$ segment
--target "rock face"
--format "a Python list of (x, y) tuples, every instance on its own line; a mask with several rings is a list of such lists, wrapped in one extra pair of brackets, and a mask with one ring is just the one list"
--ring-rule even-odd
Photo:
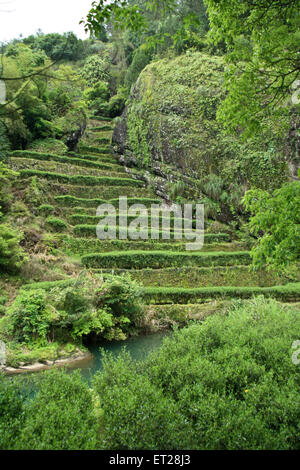
[(86, 129), (86, 123), (87, 122), (78, 124), (78, 126), (76, 130), (71, 131), (69, 135), (66, 137), (66, 141), (65, 142), (67, 146), (69, 151), (73, 151), (77, 152), (78, 150), (78, 144)]
[(224, 80), (224, 58), (191, 52), (172, 60), (166, 59), (152, 63), (144, 69), (132, 90), (126, 110), (116, 125), (113, 137), (113, 143), (117, 153), (123, 155), (124, 163), (136, 160), (137, 165), (168, 179), (171, 190), (185, 184), (185, 189), (181, 191), (186, 197), (208, 201), (211, 211), (223, 220), (230, 218), (231, 206), (234, 213), (240, 210), (239, 202), (245, 190), (252, 185), (263, 188), (278, 187), (288, 178), (289, 170), (285, 154), (269, 150), (261, 138), (261, 142), (242, 142), (238, 135), (232, 136), (225, 135), (221, 126), (216, 119), (216, 113), (220, 103), (225, 97), (222, 85)]
[(122, 117), (117, 123), (114, 129), (114, 132), (112, 138), (112, 145), (116, 145), (117, 146), (117, 150), (120, 154), (124, 154), (127, 150), (126, 146), (127, 140), (127, 110), (128, 108), (126, 107), (123, 113)]

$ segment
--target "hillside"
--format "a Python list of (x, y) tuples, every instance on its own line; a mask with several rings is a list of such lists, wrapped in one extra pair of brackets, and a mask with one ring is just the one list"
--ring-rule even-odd
[[(160, 228), (157, 240), (97, 240), (96, 228), (102, 218), (96, 215), (97, 206), (105, 202), (113, 204), (118, 211), (119, 196), (127, 196), (128, 204), (143, 203), (147, 207), (156, 202), (163, 202), (156, 195), (152, 186), (139, 179), (139, 174), (118, 162), (109, 146), (114, 122), (98, 118), (89, 120), (87, 131), (79, 146), (79, 153), (60, 155), (30, 151), (12, 151), (9, 158), (9, 167), (19, 173), (14, 190), (15, 195), (12, 218), (24, 232), (23, 245), (30, 257), (28, 262), (23, 266), (20, 277), (13, 281), (8, 278), (1, 280), (2, 292), (10, 305), (12, 293), (26, 288), (33, 295), (41, 289), (49, 291), (75, 284), (85, 270), (93, 276), (110, 274), (122, 275), (127, 273), (142, 285), (142, 298), (146, 304), (142, 319), (136, 327), (140, 330), (155, 331), (177, 322), (182, 325), (192, 318), (200, 318), (223, 307), (225, 300), (263, 294), (285, 302), (296, 302), (300, 300), (299, 285), (293, 282), (300, 279), (299, 272), (291, 283), (288, 276), (275, 274), (264, 269), (257, 272), (249, 272), (250, 257), (246, 246), (227, 233), (219, 232), (213, 221), (206, 221), (205, 244), (201, 252), (187, 252), (185, 240), (177, 241), (172, 235), (170, 240), (165, 240), (161, 216), (159, 220)], [(14, 347), (8, 354), (9, 360), (7, 366), (21, 364), (25, 371), (30, 362), (44, 361), (67, 357), (64, 348), (66, 344), (63, 340), (54, 353), (51, 348), (48, 358), (43, 346), (40, 355), (37, 348), (34, 353)], [(73, 347), (81, 347), (76, 340)], [(7, 324), (4, 316), (1, 325)]]
[(54, 0), (48, 7), (10, 11), (3, 7), (0, 14), (20, 20), (20, 36), (2, 41), (0, 67), (0, 450), (104, 450), (105, 463), (145, 466), (153, 454), (155, 464), (182, 466), (196, 463), (197, 450), (300, 450), (300, 375), (300, 131), (299, 1), (280, 2), (239, 0), (95, 0), (80, 23), (81, 33), (45, 33), (40, 29), (27, 37), (33, 20), (42, 22), (49, 11), (49, 30), (60, 31), (60, 22), (69, 28), (68, 8), (75, 14), (75, 2)]

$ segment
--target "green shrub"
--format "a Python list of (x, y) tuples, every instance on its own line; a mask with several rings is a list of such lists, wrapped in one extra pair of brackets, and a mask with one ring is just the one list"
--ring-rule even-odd
[[(96, 199), (81, 198), (70, 195), (65, 195), (63, 196), (57, 196), (54, 198), (57, 203), (62, 206), (71, 207), (75, 207), (79, 205), (83, 205), (90, 208), (95, 208), (96, 213), (96, 209), (99, 205), (109, 203), (115, 205), (117, 210), (119, 203), (119, 199), (112, 199), (108, 201), (103, 199)], [(143, 204), (147, 207), (149, 207), (153, 204), (159, 204), (160, 200), (148, 198), (129, 198), (127, 199), (128, 205), (137, 204)]]
[(7, 311), (5, 328), (7, 332), (15, 341), (30, 343), (35, 342), (42, 345), (54, 338), (58, 341), (72, 343), (81, 341), (83, 337), (91, 334), (109, 340), (117, 339), (121, 340), (126, 339), (129, 330), (137, 326), (143, 312), (141, 303), (142, 291), (136, 282), (131, 280), (128, 275), (115, 276), (108, 275), (104, 278), (98, 275), (93, 278), (86, 276), (82, 276), (78, 279), (33, 284), (23, 287), (13, 304)]
[(104, 414), (102, 444), (104, 449), (157, 450), (171, 449), (226, 450), (295, 450), (300, 448), (299, 437), (300, 410), (299, 403), (299, 371), (292, 361), (292, 343), (299, 338), (300, 324), (299, 312), (292, 308), (285, 307), (272, 300), (266, 300), (260, 297), (246, 302), (238, 301), (227, 315), (213, 315), (200, 324), (196, 324), (177, 332), (171, 338), (166, 339), (161, 349), (155, 351), (142, 362), (136, 363), (127, 355), (117, 358), (105, 357), (103, 372), (97, 374), (94, 381), (94, 387), (99, 397)]
[(68, 156), (76, 157), (80, 159), (95, 161), (93, 162), (97, 162), (99, 161), (99, 157), (96, 155), (83, 155), (79, 153), (73, 152), (69, 152), (65, 155)]
[(108, 102), (103, 102), (103, 100), (101, 99), (96, 99), (93, 103), (93, 105), (96, 110), (97, 115), (102, 116), (109, 116), (108, 106)]
[(20, 217), (30, 217), (33, 215), (32, 214), (28, 207), (23, 201), (17, 199), (11, 204), (10, 208), (9, 215), (13, 217), (19, 218)]
[[(158, 223), (161, 227), (163, 222), (168, 222), (170, 220), (170, 229), (174, 231), (174, 222), (179, 222), (182, 227), (185, 220), (189, 221), (189, 219), (182, 219), (174, 218), (172, 215), (169, 219), (161, 216), (159, 217), (151, 217), (151, 219), (149, 215), (148, 220), (148, 227), (150, 228), (152, 223)], [(96, 223), (100, 222), (101, 218), (94, 215), (74, 214), (72, 217), (72, 221), (77, 224), (90, 223), (88, 224)], [(230, 239), (229, 234), (217, 234), (216, 241), (229, 241)], [(127, 222), (129, 223), (136, 220), (137, 216), (127, 216)], [(193, 228), (196, 228), (196, 220), (192, 221)], [(117, 213), (117, 225), (119, 225), (119, 216)], [(104, 218), (105, 216), (101, 217)]]
[(58, 232), (61, 232), (67, 230), (68, 226), (66, 222), (63, 220), (59, 218), (55, 217), (49, 217), (46, 219), (46, 223), (51, 226), (52, 229)]
[(71, 279), (55, 281), (48, 281), (32, 283), (23, 285), (22, 287), (22, 291), (25, 290), (25, 291), (32, 290), (37, 290), (41, 289), (47, 291), (49, 291), (54, 288), (58, 287), (61, 289), (72, 286), (76, 281), (76, 280), (77, 279), (73, 278)]
[[(128, 205), (141, 204), (146, 205), (144, 206), (149, 207), (153, 204), (160, 204), (161, 202), (162, 201), (158, 199), (141, 197), (139, 198), (128, 197), (127, 200)], [(112, 199), (108, 202), (118, 207), (119, 203), (119, 199)]]
[(17, 440), (24, 421), (23, 408), (25, 400), (28, 396), (24, 392), (24, 388), (20, 382), (17, 383), (6, 379), (5, 375), (0, 373), (0, 450), (10, 450), (14, 448)]
[(134, 51), (133, 60), (126, 73), (125, 79), (125, 83), (130, 91), (132, 85), (136, 82), (140, 74), (145, 67), (151, 62), (153, 55), (153, 48), (140, 47)]
[[(164, 251), (168, 250), (173, 251), (186, 251), (186, 244), (179, 242), (167, 240), (151, 240), (145, 241), (141, 240), (137, 241), (127, 240), (100, 240), (95, 237), (91, 238), (81, 237), (62, 236), (57, 242), (60, 249), (69, 255), (75, 254), (84, 255), (88, 253), (119, 251), (139, 250), (148, 251)], [(237, 246), (227, 245), (215, 245), (209, 238), (204, 240), (206, 245), (205, 250), (208, 251), (234, 251)]]
[(111, 139), (106, 137), (98, 137), (100, 138), (95, 138), (94, 141), (96, 143), (102, 144), (106, 145), (104, 144), (109, 144), (111, 141)]
[(98, 98), (102, 101), (106, 101), (108, 99), (109, 95), (109, 91), (108, 84), (103, 81), (99, 81), (92, 87), (87, 88), (84, 92), (84, 96), (85, 100), (87, 100), (90, 106), (91, 106), (95, 105), (93, 104)]
[(300, 260), (300, 181), (295, 181), (284, 185), (278, 189), (271, 195), (266, 191), (260, 190), (252, 190), (247, 192), (244, 199), (245, 208), (250, 211), (252, 216), (249, 225), (251, 232), (259, 238), (251, 253), (253, 260), (253, 265), (259, 267), (265, 263), (274, 268), (282, 270), (287, 266)]
[(214, 265), (223, 266), (250, 264), (250, 256), (248, 252), (240, 252), (228, 253), (224, 252), (206, 253), (189, 253), (154, 251), (150, 252), (136, 251), (131, 251), (126, 253), (120, 252), (90, 254), (82, 257), (82, 262), (86, 267), (93, 268), (114, 268), (126, 269), (161, 268), (175, 266), (210, 266)]
[(125, 107), (126, 102), (126, 98), (127, 97), (122, 94), (117, 94), (111, 98), (108, 105), (107, 110), (109, 117), (114, 118), (121, 115)]
[[(74, 227), (74, 235), (81, 237), (96, 237), (96, 228), (98, 227), (102, 229), (107, 228), (107, 225), (101, 225), (101, 220), (99, 220), (99, 225), (79, 224)], [(164, 240), (163, 236), (167, 233), (163, 230), (151, 230), (151, 225), (149, 228), (141, 229), (139, 233), (141, 240), (143, 236), (148, 238), (145, 239), (149, 239), (151, 235), (158, 237), (159, 241), (163, 241)], [(205, 237), (205, 243), (212, 243), (218, 241), (228, 241), (229, 237), (227, 234), (207, 234)], [(178, 236), (178, 232), (171, 229), (170, 232), (170, 237), (168, 241), (172, 240), (176, 240), (176, 233)], [(125, 226), (121, 227), (116, 225), (116, 234), (119, 238), (119, 230)], [(76, 219), (81, 219), (78, 215)], [(71, 220), (74, 222), (75, 219)]]
[(54, 213), (55, 211), (55, 207), (49, 204), (42, 204), (38, 209), (39, 213), (45, 216), (47, 216)]
[(109, 307), (115, 317), (126, 316), (135, 324), (137, 324), (143, 313), (140, 301), (142, 294), (142, 290), (137, 283), (130, 278), (126, 273), (120, 276), (110, 275), (105, 276), (105, 282), (103, 287), (103, 291), (98, 298), (97, 305), (102, 308)]
[(19, 435), (15, 441), (10, 442), (16, 450), (92, 450), (97, 448), (98, 423), (92, 393), (87, 384), (83, 382), (80, 372), (76, 371), (71, 375), (61, 371), (54, 370), (41, 374), (36, 381), (37, 389), (35, 395), (23, 403), (23, 419), (22, 426), (19, 426)]
[(7, 162), (7, 155), (11, 148), (11, 145), (9, 141), (7, 129), (1, 121), (0, 126), (0, 162)]
[(21, 247), (20, 243), (22, 239), (22, 234), (18, 232), (6, 224), (0, 224), (0, 266), (1, 270), (8, 272), (13, 272), (18, 271), (23, 264), (27, 260), (25, 253)]
[[(277, 275), (273, 272), (269, 272), (265, 269), (257, 272), (250, 271), (248, 266), (204, 267), (186, 267), (182, 266), (160, 269), (146, 269), (133, 271), (131, 276), (145, 287), (154, 288), (168, 287), (169, 288), (188, 288), (217, 287), (233, 286), (236, 287), (249, 287), (249, 293), (252, 287), (267, 287), (285, 285), (291, 280), (286, 276)], [(178, 248), (175, 243), (173, 250), (178, 251), (184, 251), (184, 246)], [(178, 295), (174, 295), (174, 301), (181, 294), (178, 291)], [(170, 296), (162, 294), (162, 298), (166, 299)], [(82, 250), (82, 254), (90, 250), (88, 245), (86, 251)], [(189, 303), (192, 297), (192, 293), (187, 299)], [(101, 247), (101, 251), (104, 252), (106, 247)], [(300, 282), (300, 273), (296, 282)], [(117, 275), (119, 270), (114, 270)], [(211, 294), (215, 296), (214, 290)], [(154, 249), (157, 250), (157, 244)], [(164, 244), (161, 245), (163, 250)], [(220, 295), (223, 293), (221, 289)], [(234, 287), (233, 292), (235, 293)]]
[(7, 313), (10, 331), (14, 339), (19, 342), (28, 342), (40, 340), (45, 344), (49, 336), (51, 322), (55, 320), (55, 314), (47, 304), (46, 299), (46, 294), (44, 290), (40, 289), (33, 291), (22, 291), (15, 300), (12, 306), (7, 309)]

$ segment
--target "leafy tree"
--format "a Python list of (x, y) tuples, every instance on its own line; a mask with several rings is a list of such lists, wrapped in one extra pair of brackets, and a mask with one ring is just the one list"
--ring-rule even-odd
[(129, 30), (144, 36), (143, 40), (149, 44), (155, 46), (160, 43), (165, 41), (167, 37), (174, 36), (176, 42), (181, 38), (186, 37), (186, 31), (196, 28), (197, 32), (208, 30), (208, 22), (203, 1), (187, 0), (123, 0), (114, 0), (108, 4), (105, 0), (100, 0), (93, 2), (92, 8), (88, 14), (85, 26), (93, 35), (100, 31), (104, 24), (110, 24), (114, 30)]
[(256, 245), (252, 250), (253, 263), (255, 267), (260, 267), (266, 263), (269, 268), (282, 269), (294, 262), (299, 262), (300, 256), (300, 182), (297, 181), (283, 185), (279, 190), (278, 188), (271, 196), (267, 191), (259, 190), (251, 190), (246, 193), (244, 200), (245, 207), (251, 213), (250, 224), (250, 229), (253, 234), (259, 237)]
[(25, 291), (18, 296), (13, 306), (8, 312), (10, 319), (10, 327), (13, 337), (20, 342), (28, 342), (37, 340), (46, 342), (50, 332), (50, 323), (55, 320), (55, 311), (51, 310), (46, 303), (46, 293), (42, 290), (38, 290), (33, 293)]
[[(50, 72), (44, 69), (53, 65), (43, 52), (39, 51), (35, 52), (28, 46), (22, 43), (17, 43), (9, 53), (3, 57), (3, 72), (7, 86), (7, 103), (0, 105), (0, 115), (7, 129), (7, 133), (14, 148), (25, 148), (32, 141), (43, 138), (64, 138), (67, 144), (70, 135), (75, 135), (80, 137), (86, 125), (86, 111), (83, 99), (83, 89), (84, 83), (80, 76), (70, 67), (61, 65), (57, 70)], [(45, 64), (41, 67), (38, 63), (42, 57)]]
[(63, 33), (63, 35), (56, 33), (45, 34), (41, 33), (36, 36), (30, 36), (23, 40), (24, 44), (29, 44), (33, 49), (44, 51), (48, 57), (55, 61), (76, 61), (85, 58), (88, 53), (88, 49), (85, 45), (85, 42), (77, 38), (73, 32)]
[(136, 81), (141, 72), (151, 61), (154, 53), (153, 49), (141, 46), (140, 48), (135, 50), (132, 62), (126, 73), (125, 80), (125, 85), (130, 89), (131, 87)]
[[(7, 312), (7, 327), (11, 336), (18, 342), (44, 344), (57, 338), (61, 341), (81, 342), (82, 338), (91, 335), (101, 337), (110, 340), (115, 339), (124, 340), (131, 329), (138, 325), (142, 315), (142, 306), (140, 301), (141, 291), (138, 285), (127, 276), (108, 276), (105, 281), (95, 278), (93, 281), (87, 277), (80, 279), (73, 285), (67, 288), (52, 288), (48, 293), (44, 288), (31, 291), (21, 291)], [(1, 263), (1, 245), (0, 247), (0, 265)]]
[(99, 81), (109, 82), (109, 69), (110, 65), (108, 61), (95, 54), (87, 59), (80, 75), (85, 79), (89, 87), (95, 85)]
[(246, 136), (257, 133), (265, 124), (266, 119), (281, 120), (283, 131), (289, 123), (285, 118), (288, 112), (287, 103), (291, 104), (292, 86), (300, 76), (299, 49), (299, 32), (300, 12), (298, 0), (280, 1), (261, 0), (255, 3), (250, 0), (206, 0), (211, 27), (210, 36), (215, 43), (225, 39), (228, 52), (227, 58), (229, 63), (226, 73), (225, 79), (228, 95), (219, 111), (219, 118), (231, 129), (241, 128)]

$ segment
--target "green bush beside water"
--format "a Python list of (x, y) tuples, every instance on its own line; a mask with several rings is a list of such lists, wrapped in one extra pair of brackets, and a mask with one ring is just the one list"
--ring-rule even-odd
[(55, 370), (38, 375), (35, 380), (36, 393), (22, 381), (14, 383), (0, 376), (0, 449), (57, 449), (162, 450), (166, 449), (231, 450), (300, 450), (299, 427), (300, 418), (299, 395), (299, 367), (292, 362), (292, 343), (299, 338), (300, 326), (299, 309), (282, 305), (273, 300), (258, 297), (247, 301), (237, 301), (229, 307), (224, 305), (222, 314), (217, 314), (174, 333), (171, 337), (165, 339), (162, 347), (152, 353), (143, 361), (135, 362), (126, 351), (117, 358), (105, 354), (103, 371), (97, 373), (90, 389), (78, 372), (71, 375), (63, 371)]
[(300, 326), (299, 311), (284, 307), (272, 300), (257, 298), (247, 302), (237, 301), (226, 317), (218, 315), (211, 316), (202, 324), (190, 326), (166, 340), (162, 348), (152, 354), (145, 362), (136, 364), (126, 354), (117, 359), (107, 356), (103, 373), (98, 374), (94, 382), (94, 388), (99, 395), (104, 413), (104, 428), (103, 444), (106, 449), (212, 449), (216, 450), (245, 449), (300, 449), (299, 433), (300, 411), (298, 396), (299, 392), (299, 368), (292, 361), (292, 342), (299, 338)]
[[(115, 276), (107, 274), (104, 280), (103, 276), (83, 276), (79, 278), (65, 281), (40, 283), (21, 289), (13, 304), (9, 306), (4, 317), (0, 321), (0, 338), (7, 343), (7, 363), (17, 367), (19, 361), (30, 361), (32, 357), (31, 351), (35, 349), (37, 357), (41, 360), (47, 359), (47, 350), (44, 356), (44, 349), (55, 343), (64, 350), (66, 343), (81, 347), (83, 339), (91, 335), (98, 339), (117, 340), (124, 340), (137, 326), (143, 314), (142, 303), (142, 292), (138, 284), (127, 275)], [(52, 359), (52, 351), (48, 350), (48, 359)], [(29, 351), (26, 357), (26, 347)]]

